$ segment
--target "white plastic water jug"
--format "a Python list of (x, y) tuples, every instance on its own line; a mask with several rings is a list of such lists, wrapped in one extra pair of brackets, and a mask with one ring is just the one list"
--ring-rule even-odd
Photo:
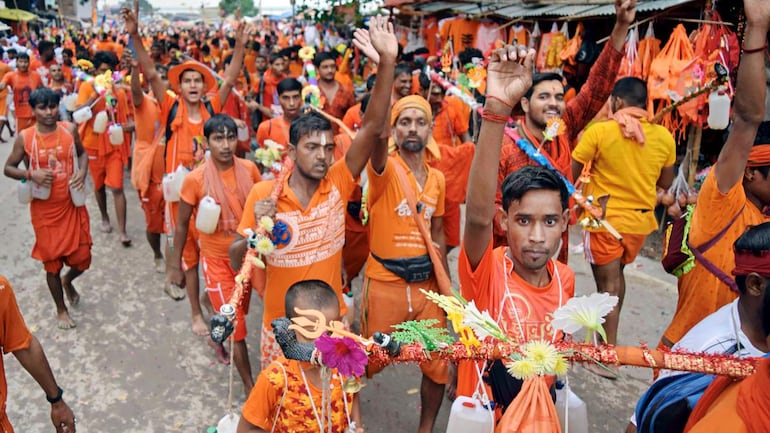
[(117, 146), (122, 145), (124, 141), (124, 137), (123, 130), (120, 124), (111, 124), (108, 129), (109, 133), (109, 139), (111, 144)]
[(32, 199), (31, 182), (30, 182), (23, 178), (18, 185), (18, 199), (21, 204), (26, 204), (30, 203)]
[(216, 432), (219, 433), (236, 433), (238, 424), (240, 419), (239, 415), (235, 413), (231, 414), (227, 414), (221, 419), (217, 425)]
[(164, 198), (167, 202), (178, 202), (180, 198), (180, 194), (181, 188), (188, 171), (184, 166), (180, 164), (175, 172), (167, 174), (164, 177), (162, 183)]
[(68, 111), (73, 112), (76, 110), (77, 106), (77, 100), (78, 96), (77, 93), (73, 93), (64, 97), (63, 100), (65, 107)]
[(210, 234), (215, 233), (221, 212), (221, 206), (217, 204), (215, 200), (210, 196), (206, 196), (201, 199), (198, 207), (196, 219), (196, 227), (201, 233)]
[[(587, 408), (585, 402), (581, 399), (568, 387), (561, 382), (557, 382), (556, 387), (556, 407), (559, 420), (563, 433), (588, 433), (588, 429)], [(565, 421), (565, 414), (567, 419)]]
[(731, 102), (724, 86), (720, 86), (716, 91), (712, 92), (709, 96), (709, 106), (708, 125), (710, 129), (721, 130), (726, 129), (729, 124), (730, 104)]
[(85, 185), (79, 189), (77, 189), (71, 186), (69, 188), (72, 201), (75, 207), (81, 207), (85, 205), (86, 199), (86, 190)]
[(452, 405), (447, 428), (446, 433), (466, 433), (470, 432), (479, 433), (492, 433), (494, 430), (494, 413), (484, 407), (480, 401), (474, 398), (463, 396), (458, 396)]
[(107, 127), (108, 119), (107, 113), (105, 111), (101, 111), (96, 114), (93, 124), (93, 133), (100, 134), (105, 132)]
[(243, 141), (248, 140), (249, 136), (248, 126), (244, 126), (242, 127), (238, 127), (237, 130), (237, 138), (239, 141)]
[(73, 112), (73, 119), (77, 124), (81, 124), (89, 120), (94, 116), (90, 107), (91, 106), (85, 106)]
[(50, 196), (51, 188), (46, 186), (40, 185), (33, 181), (30, 186), (31, 186), (31, 194), (32, 198), (39, 200), (47, 200)]

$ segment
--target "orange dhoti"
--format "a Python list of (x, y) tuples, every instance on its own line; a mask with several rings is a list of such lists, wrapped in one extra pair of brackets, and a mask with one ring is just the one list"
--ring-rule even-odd
[[(200, 254), (200, 249), (197, 240), (197, 231), (194, 224), (195, 218), (195, 212), (191, 216), (186, 239), (182, 253), (182, 269), (185, 271), (192, 269), (198, 265)], [(166, 232), (169, 236), (169, 245), (173, 245), (172, 241), (178, 215), (179, 202), (166, 202), (165, 217), (165, 226)]]
[(142, 208), (144, 212), (147, 232), (155, 234), (160, 234), (164, 233), (164, 220), (165, 202), (163, 197), (162, 184), (150, 184), (145, 195), (139, 194)]
[(31, 219), (36, 240), (30, 256), (42, 262), (47, 273), (57, 274), (60, 272), (64, 264), (81, 271), (87, 270), (90, 266), (91, 260), (91, 241), (89, 216), (85, 206), (75, 207), (67, 194), (60, 200), (33, 200), (30, 206)]
[[(235, 277), (237, 272), (231, 268), (229, 259), (214, 258), (205, 256), (200, 258), (205, 282), (206, 290), (214, 311), (219, 312), (222, 305), (229, 302), (233, 294), (235, 287)], [(243, 341), (247, 334), (245, 319), (245, 315), (247, 314), (250, 300), (250, 291), (245, 291), (244, 297), (241, 306), (236, 308), (235, 330), (233, 336), (235, 341)]]
[(124, 159), (122, 154), (118, 149), (102, 155), (97, 149), (86, 149), (88, 154), (89, 164), (89, 173), (93, 181), (95, 190), (99, 190), (106, 186), (112, 189), (123, 189), (124, 173)]

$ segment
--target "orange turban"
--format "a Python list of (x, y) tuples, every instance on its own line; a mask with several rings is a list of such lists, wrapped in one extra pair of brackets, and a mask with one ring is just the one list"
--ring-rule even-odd
[(770, 166), (770, 144), (761, 144), (753, 146), (748, 158), (747, 167), (757, 167)]
[(409, 95), (398, 100), (393, 106), (391, 112), (391, 126), (395, 125), (396, 122), (401, 113), (407, 109), (413, 108), (424, 112), (427, 118), (428, 123), (432, 123), (432, 111), (430, 105), (426, 99), (419, 95)]

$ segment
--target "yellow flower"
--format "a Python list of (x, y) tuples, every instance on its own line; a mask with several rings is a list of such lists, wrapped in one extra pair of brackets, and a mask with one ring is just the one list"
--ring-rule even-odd
[(528, 342), (525, 346), (523, 352), (525, 357), (533, 362), (537, 367), (540, 374), (552, 374), (552, 373), (556, 366), (559, 354), (555, 347), (546, 341), (540, 340)]
[(569, 364), (566, 360), (562, 354), (558, 354), (555, 366), (553, 370), (553, 374), (557, 375), (562, 376), (567, 374), (569, 368)]
[(457, 298), (443, 295), (431, 291), (419, 290), (430, 300), (438, 305), (449, 315), (451, 314), (455, 317), (465, 317), (465, 306)]
[(311, 46), (308, 46), (301, 48), (298, 53), (298, 55), (301, 59), (305, 61), (314, 59), (315, 53), (315, 48)]
[(266, 237), (259, 237), (256, 246), (257, 252), (264, 256), (270, 255), (273, 251), (275, 247), (274, 246), (273, 241)]
[(272, 147), (267, 149), (268, 152), (273, 159), (273, 160), (277, 160), (280, 159), (281, 155), (281, 151), (277, 148)]
[(508, 371), (511, 375), (517, 379), (522, 380), (533, 377), (538, 374), (538, 369), (535, 363), (529, 359), (525, 358), (520, 360), (515, 361), (508, 367)]
[(273, 231), (274, 226), (274, 222), (273, 219), (267, 216), (262, 216), (260, 219), (259, 224), (265, 231), (269, 233)]

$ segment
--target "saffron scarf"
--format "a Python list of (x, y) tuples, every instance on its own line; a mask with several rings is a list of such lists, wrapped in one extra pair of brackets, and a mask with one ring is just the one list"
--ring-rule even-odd
[(611, 116), (619, 125), (622, 133), (625, 138), (633, 140), (643, 146), (645, 143), (645, 134), (640, 119), (644, 119), (649, 120), (649, 113), (644, 109), (636, 107), (628, 107), (619, 110)]
[(204, 192), (212, 197), (221, 207), (221, 213), (217, 229), (218, 231), (229, 232), (235, 232), (241, 219), (247, 196), (251, 189), (254, 183), (250, 175), (248, 170), (240, 158), (234, 158), (233, 166), (236, 188), (232, 190), (226, 186), (219, 171), (216, 166), (209, 157), (204, 163), (203, 174), (203, 180)]

